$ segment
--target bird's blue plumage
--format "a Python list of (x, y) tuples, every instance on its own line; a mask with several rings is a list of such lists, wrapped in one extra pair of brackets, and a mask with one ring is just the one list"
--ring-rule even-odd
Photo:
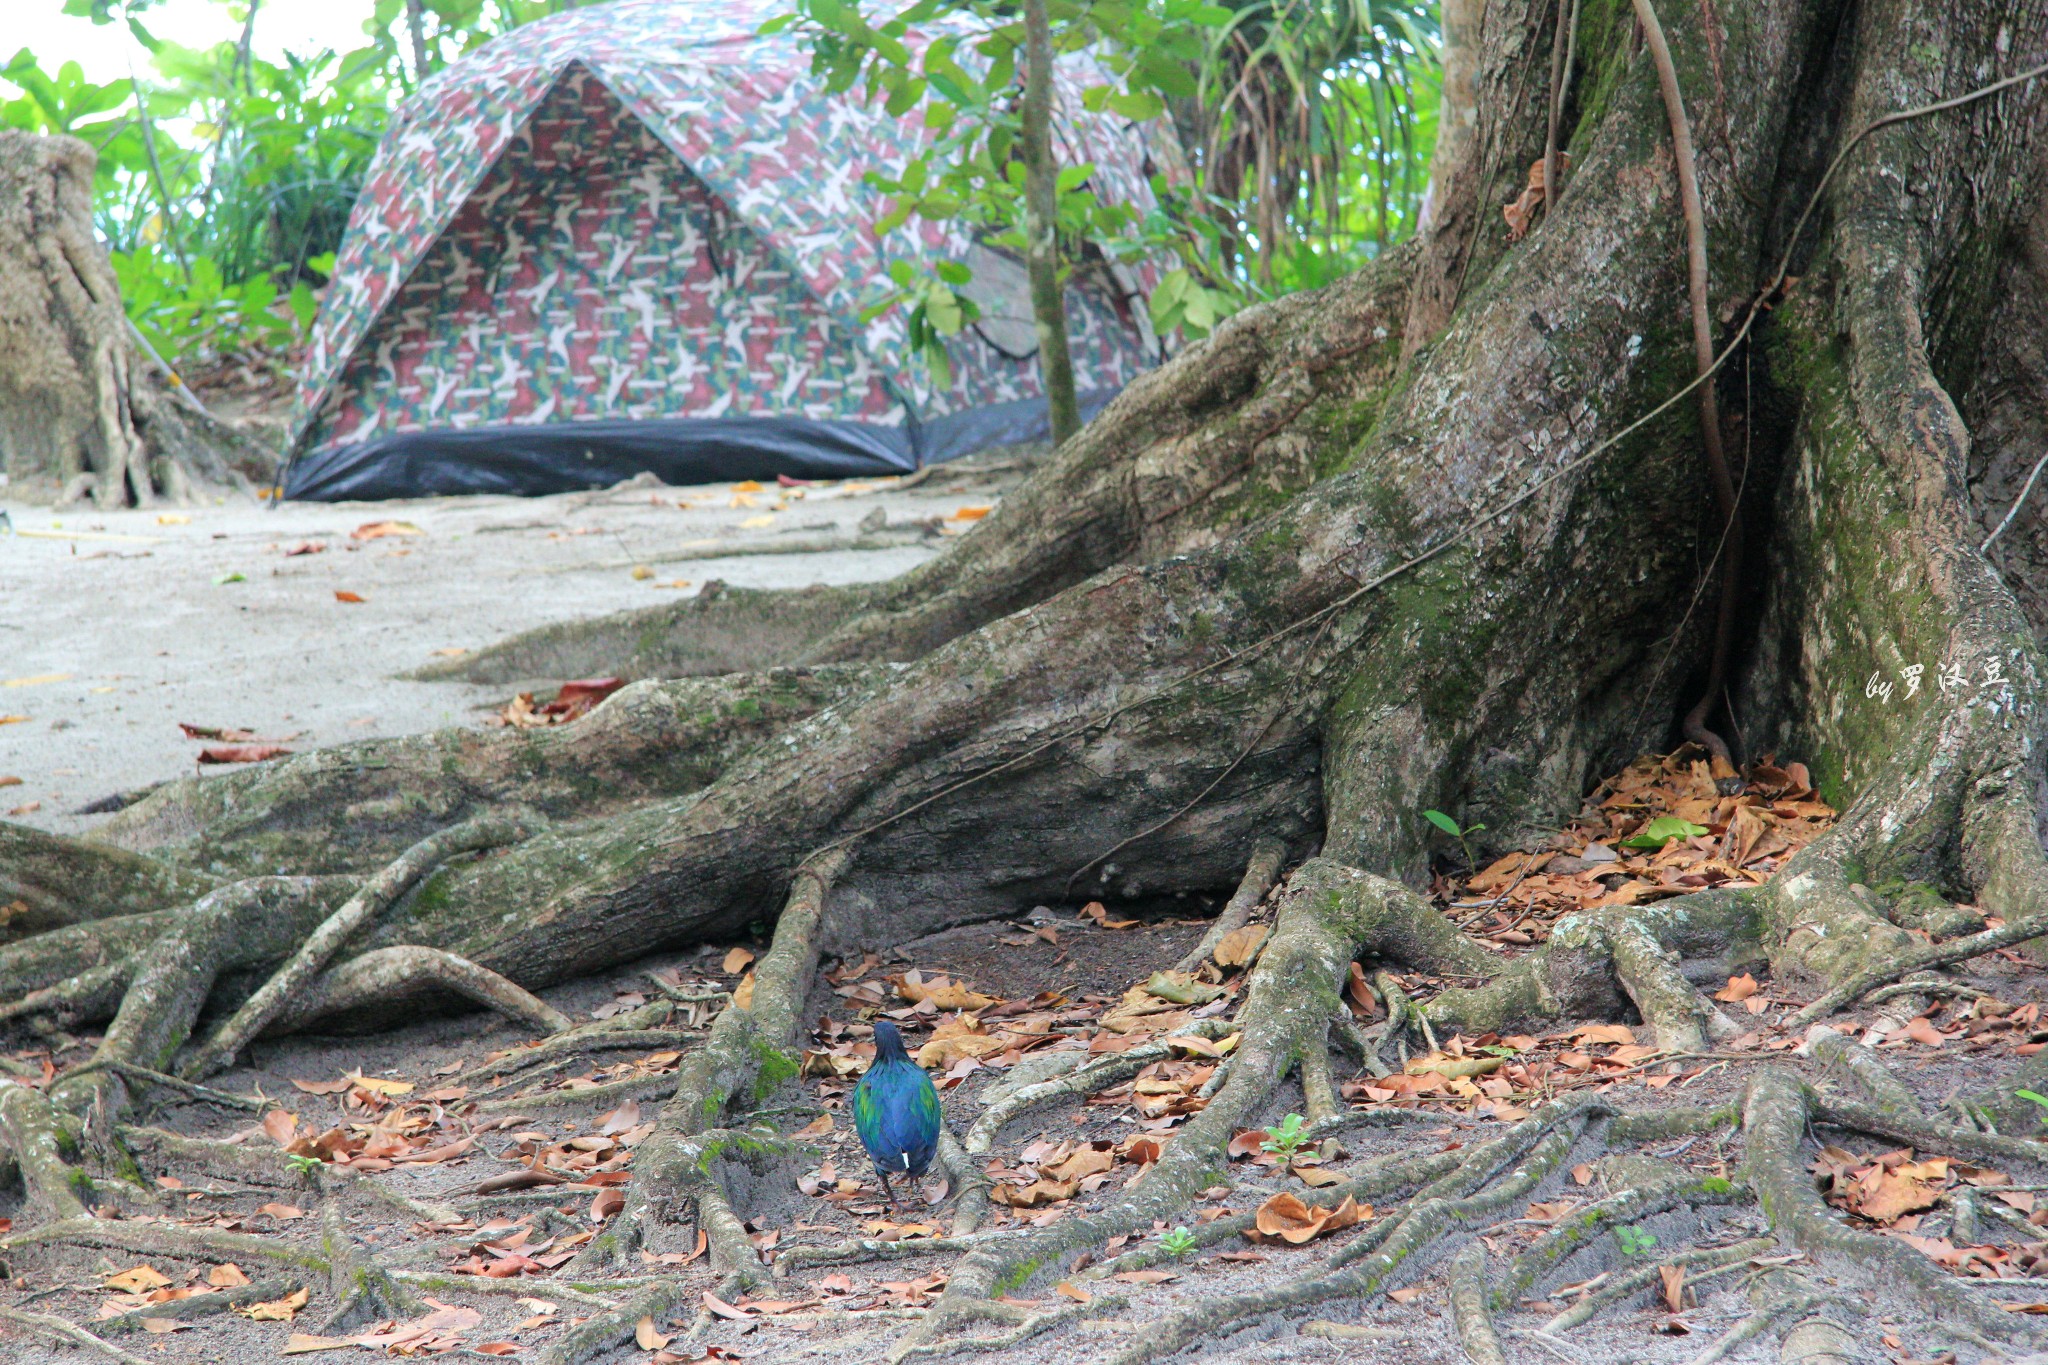
[(936, 1091), (923, 1069), (907, 1055), (895, 1024), (883, 1019), (875, 1024), (876, 1058), (857, 1085), (853, 1104), (856, 1130), (885, 1183), (891, 1176), (921, 1177), (934, 1157), (942, 1124), (942, 1112)]

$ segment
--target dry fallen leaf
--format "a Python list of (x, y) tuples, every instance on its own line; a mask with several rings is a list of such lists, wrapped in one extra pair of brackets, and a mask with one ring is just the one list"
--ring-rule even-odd
[(249, 1278), (235, 1263), (224, 1263), (212, 1267), (207, 1276), (207, 1282), (217, 1288), (226, 1288), (242, 1286), (251, 1283)]
[(146, 1317), (139, 1320), (144, 1332), (158, 1335), (169, 1334), (188, 1329), (190, 1325), (177, 1319), (158, 1317)]
[(1291, 1193), (1282, 1192), (1267, 1199), (1257, 1210), (1254, 1221), (1258, 1235), (1251, 1238), (1257, 1241), (1276, 1237), (1290, 1244), (1303, 1244), (1325, 1233), (1357, 1224), (1371, 1215), (1370, 1206), (1361, 1206), (1349, 1195), (1335, 1208), (1313, 1208)]
[(795, 1134), (799, 1138), (811, 1138), (829, 1135), (834, 1129), (834, 1120), (828, 1112), (820, 1115)]
[(999, 1185), (990, 1190), (990, 1200), (1017, 1208), (1030, 1208), (1071, 1199), (1079, 1188), (1078, 1182), (1064, 1182), (1041, 1179), (1024, 1186)]
[(347, 590), (335, 590), (334, 595), (336, 601), (345, 604), (362, 604), (366, 602), (365, 598), (355, 592)]
[(1625, 1024), (1602, 1024), (1582, 1027), (1570, 1035), (1575, 1041), (1591, 1044), (1604, 1043), (1633, 1044), (1635, 1040), (1632, 1030)]
[(1070, 1280), (1061, 1282), (1055, 1286), (1054, 1292), (1075, 1302), (1084, 1304), (1092, 1302), (1093, 1296), (1086, 1290), (1076, 1285)]
[(1421, 1286), (1407, 1286), (1389, 1291), (1388, 1297), (1397, 1303), (1405, 1305), (1420, 1297), (1423, 1291)]
[(1939, 1047), (1944, 1045), (1947, 1040), (1925, 1017), (1916, 1017), (1908, 1022), (1905, 1031), (1907, 1035), (1915, 1041), (1928, 1046)]
[(728, 975), (736, 975), (744, 971), (755, 959), (755, 955), (747, 948), (736, 946), (728, 951), (721, 964), (721, 970)]
[(1712, 995), (1714, 999), (1728, 1003), (1734, 1003), (1746, 1000), (1755, 995), (1760, 987), (1751, 974), (1745, 973), (1728, 977), (1726, 987)]
[(357, 1343), (353, 1338), (333, 1338), (304, 1333), (292, 1333), (280, 1354), (293, 1355), (341, 1349), (353, 1349)]
[(164, 1287), (171, 1283), (170, 1279), (150, 1265), (140, 1264), (130, 1269), (103, 1276), (102, 1287), (123, 1292), (136, 1293)]
[(309, 1291), (303, 1287), (281, 1299), (238, 1307), (233, 1311), (253, 1321), (291, 1321), (309, 1300)]
[(1259, 924), (1243, 926), (1223, 936), (1212, 953), (1212, 958), (1218, 966), (1227, 968), (1247, 965), (1252, 961), (1270, 932), (1269, 925)]
[(1675, 1314), (1682, 1311), (1685, 1279), (1685, 1268), (1681, 1265), (1661, 1265), (1658, 1270), (1662, 1282), (1666, 1305), (1671, 1313)]
[(259, 762), (288, 755), (293, 751), (284, 746), (272, 744), (254, 744), (250, 745), (218, 745), (202, 748), (197, 757), (198, 764), (206, 765)]
[(941, 1010), (980, 1011), (1000, 1003), (997, 998), (973, 991), (961, 984), (943, 979), (931, 982), (909, 979), (917, 973), (910, 973), (895, 986), (898, 996), (914, 1003), (928, 1003)]
[(667, 1345), (672, 1338), (672, 1334), (664, 1334), (657, 1330), (651, 1315), (642, 1315), (636, 1324), (634, 1333), (636, 1343), (641, 1349), (650, 1351), (659, 1350)]
[(406, 521), (387, 520), (363, 524), (350, 533), (351, 540), (366, 541), (395, 536), (411, 537), (425, 535), (424, 531), (414, 524)]

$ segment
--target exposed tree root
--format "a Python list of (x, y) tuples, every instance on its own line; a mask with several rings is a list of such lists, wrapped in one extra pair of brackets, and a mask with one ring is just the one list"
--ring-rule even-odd
[[(1138, 1365), (1177, 1352), (1192, 1342), (1269, 1312), (1306, 1306), (1341, 1297), (1369, 1297), (1389, 1288), (1396, 1273), (1447, 1233), (1495, 1213), (1527, 1197), (1566, 1158), (1591, 1111), (1576, 1104), (1517, 1126), (1517, 1135), (1540, 1134), (1517, 1167), (1494, 1187), (1454, 1199), (1435, 1192), (1441, 1187), (1455, 1187), (1471, 1178), (1467, 1172), (1454, 1173), (1421, 1192), (1403, 1213), (1389, 1215), (1328, 1259), (1326, 1273), (1252, 1292), (1221, 1297), (1200, 1308), (1182, 1311), (1149, 1326), (1145, 1339), (1115, 1356), (1115, 1365)], [(1481, 1181), (1491, 1177), (1498, 1168), (1488, 1165), (1478, 1172)]]
[[(551, 1035), (574, 1027), (573, 1020), (500, 974), (453, 953), (416, 944), (375, 949), (344, 962), (311, 983), (283, 1009), (275, 1021), (276, 1028), (291, 1029), (320, 1018), (343, 1014), (399, 996), (420, 985), (437, 985), (517, 1022)], [(196, 1070), (202, 1058), (189, 1065)]]
[[(239, 1095), (195, 1083), (184, 1078), (119, 1061), (109, 1060), (105, 1066), (127, 1080), (148, 1088), (168, 1089), (214, 1107), (249, 1112), (260, 1112), (268, 1106), (262, 1101), (253, 1097)], [(85, 1067), (73, 1068), (71, 1074), (75, 1075), (89, 1070), (89, 1064)]]
[(1606, 1283), (1545, 1323), (1542, 1330), (1555, 1337), (1591, 1319), (1602, 1310), (1649, 1290), (1660, 1282), (1660, 1265), (1678, 1266), (1686, 1271), (1688, 1284), (1741, 1266), (1752, 1257), (1770, 1252), (1779, 1245), (1774, 1237), (1757, 1237), (1719, 1247), (1690, 1249), (1653, 1265), (1643, 1266)]
[(101, 1356), (121, 1362), (125, 1365), (157, 1365), (58, 1316), (0, 1307), (0, 1319), (18, 1324), (42, 1335), (88, 1349)]
[(1952, 1150), (1983, 1158), (2048, 1163), (2048, 1141), (1999, 1135), (1835, 1097), (1812, 1095), (1810, 1101), (1813, 1120), (1931, 1149)]
[(321, 1249), (328, 1263), (328, 1285), (336, 1304), (321, 1329), (324, 1334), (341, 1334), (379, 1319), (415, 1316), (420, 1306), (418, 1296), (392, 1278), (349, 1234), (340, 1203), (331, 1198), (322, 1201), (319, 1218)]
[(575, 1365), (632, 1338), (637, 1324), (643, 1317), (665, 1317), (697, 1296), (678, 1279), (636, 1290), (623, 1306), (608, 1306), (582, 1322), (572, 1325), (541, 1354), (541, 1365)]
[(1639, 1179), (1639, 1172), (1630, 1172), (1630, 1183), (1620, 1191), (1574, 1213), (1517, 1256), (1492, 1292), (1490, 1303), (1496, 1309), (1511, 1306), (1547, 1274), (1594, 1239), (1658, 1213), (1680, 1206), (1704, 1206), (1730, 1203), (1749, 1198), (1748, 1193), (1726, 1179), (1671, 1170), (1660, 1178)]
[(1994, 1338), (2013, 1339), (2033, 1335), (2025, 1324), (1974, 1299), (1920, 1254), (1895, 1241), (1858, 1232), (1837, 1221), (1826, 1208), (1798, 1156), (1798, 1148), (1814, 1108), (1812, 1094), (1796, 1076), (1773, 1067), (1757, 1074), (1749, 1083), (1744, 1112), (1744, 1171), (1776, 1229), (1812, 1255), (1835, 1254), (1878, 1269), (1882, 1274), (1926, 1297), (1943, 1315), (1958, 1317)]
[(154, 1304), (109, 1318), (100, 1319), (94, 1324), (101, 1334), (121, 1335), (145, 1330), (145, 1319), (167, 1318), (181, 1321), (223, 1313), (248, 1304), (278, 1300), (300, 1288), (298, 1282), (282, 1279), (259, 1279), (248, 1284), (212, 1293)]
[[(122, 1061), (165, 1072), (222, 972), (260, 967), (290, 952), (325, 916), (329, 907), (348, 893), (348, 883), (330, 878), (272, 877), (236, 882), (211, 893), (177, 916), (139, 957), (136, 973), (93, 1060), (97, 1062)], [(63, 1108), (82, 1109), (113, 1080), (113, 1073), (103, 1070), (56, 1083), (51, 1096)]]
[(1487, 1257), (1485, 1244), (1474, 1240), (1453, 1257), (1449, 1267), (1449, 1297), (1455, 1329), (1468, 1360), (1474, 1365), (1509, 1365), (1494, 1325), (1488, 1302), (1486, 1265)]
[(1866, 1095), (1879, 1109), (1909, 1117), (1918, 1117), (1921, 1112), (1919, 1104), (1908, 1089), (1875, 1052), (1854, 1039), (1816, 1024), (1807, 1034), (1807, 1045), (1812, 1054)]
[[(515, 842), (531, 833), (532, 820), (494, 814), (456, 825), (423, 839), (371, 878), (304, 939), (289, 959), (200, 1047), (183, 1069), (190, 1080), (227, 1068), (254, 1037), (283, 1014), (346, 945), (413, 884), (450, 858)], [(328, 993), (342, 1000), (373, 998), (374, 992), (402, 982), (378, 979), (411, 971), (433, 979), (462, 980), (464, 993), (510, 1012), (541, 1015), (558, 1022), (561, 1016), (521, 990), (522, 1003), (507, 1004), (501, 988), (518, 989), (460, 958), (429, 959), (420, 955), (427, 950), (386, 949), (387, 958), (367, 966), (358, 958), (356, 975), (328, 986)], [(393, 952), (413, 956), (388, 957)]]
[(109, 1220), (87, 1217), (46, 1223), (0, 1238), (0, 1249), (43, 1244), (68, 1244), (109, 1248), (172, 1258), (266, 1262), (287, 1265), (325, 1275), (331, 1267), (325, 1257), (274, 1238), (141, 1220)]
[(1939, 944), (1916, 946), (1911, 952), (1894, 961), (1874, 966), (1835, 986), (1796, 1013), (1789, 1022), (1796, 1025), (1820, 1020), (1862, 998), (1867, 993), (1913, 972), (1944, 967), (2048, 936), (2048, 916), (2029, 907), (2030, 912), (1997, 928)]
[(670, 1100), (664, 1105), (655, 1131), (636, 1151), (634, 1174), (621, 1211), (572, 1263), (573, 1273), (588, 1274), (627, 1264), (653, 1227), (691, 1193), (714, 1189), (721, 1201), (725, 1195), (712, 1166), (727, 1146), (750, 1152), (756, 1140), (738, 1135), (726, 1144), (691, 1141), (715, 1126), (730, 1101), (751, 1094), (757, 1099), (796, 1071), (796, 1063), (787, 1053), (818, 963), (820, 933), (833, 883), (852, 855), (845, 847), (821, 853), (798, 868), (768, 951), (756, 964), (751, 999), (744, 1007), (737, 999), (717, 1018), (705, 1043), (683, 1059)]
[(1224, 937), (1244, 926), (1277, 879), (1286, 856), (1286, 847), (1277, 840), (1261, 839), (1255, 845), (1247, 863), (1244, 875), (1230, 899), (1196, 945), (1172, 969), (1181, 972), (1192, 972), (1208, 960)]
[(0, 1134), (5, 1136), (7, 1151), (18, 1168), (27, 1193), (27, 1209), (35, 1218), (78, 1219), (87, 1217), (98, 1200), (93, 1180), (66, 1158), (77, 1150), (78, 1138), (41, 1094), (13, 1081), (0, 1081)]

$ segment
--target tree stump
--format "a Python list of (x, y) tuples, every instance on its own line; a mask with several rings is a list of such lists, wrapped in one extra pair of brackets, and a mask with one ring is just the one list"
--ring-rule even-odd
[(0, 129), (0, 470), (12, 495), (67, 503), (90, 495), (100, 506), (147, 505), (161, 497), (183, 502), (204, 486), (249, 486), (237, 466), (260, 474), (271, 461), (248, 437), (196, 410), (180, 408), (133, 348), (116, 278), (91, 222), (94, 151), (79, 139)]

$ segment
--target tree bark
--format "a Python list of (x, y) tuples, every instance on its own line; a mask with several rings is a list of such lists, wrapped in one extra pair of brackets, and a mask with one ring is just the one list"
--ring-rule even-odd
[(1057, 164), (1052, 144), (1053, 48), (1046, 0), (1024, 0), (1025, 42), (1025, 84), (1022, 98), (1020, 147), (1025, 167), (1024, 224), (1026, 264), (1038, 341), (1039, 369), (1049, 408), (1051, 439), (1056, 446), (1066, 443), (1082, 426), (1069, 344), (1059, 258)]
[(248, 484), (229, 461), (261, 468), (265, 460), (247, 438), (175, 403), (133, 351), (116, 278), (92, 227), (91, 198), (95, 160), (92, 148), (77, 139), (0, 129), (0, 468), (14, 497), (67, 502), (90, 495), (98, 505), (149, 504), (161, 495), (183, 502), (200, 486)]

